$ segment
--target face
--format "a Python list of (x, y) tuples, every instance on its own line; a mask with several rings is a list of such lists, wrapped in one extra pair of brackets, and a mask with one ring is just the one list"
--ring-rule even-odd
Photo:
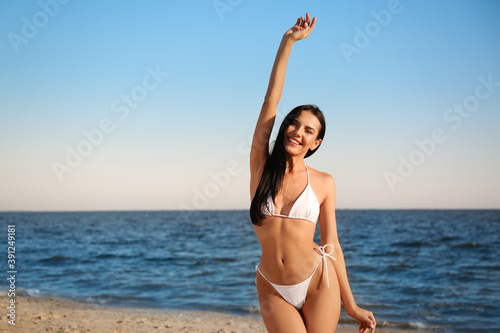
[(321, 125), (317, 117), (311, 111), (301, 111), (297, 118), (285, 129), (285, 136), (284, 140), (285, 150), (291, 155), (305, 155), (309, 149), (313, 150), (318, 147), (322, 140), (317, 138), (318, 134), (321, 129)]

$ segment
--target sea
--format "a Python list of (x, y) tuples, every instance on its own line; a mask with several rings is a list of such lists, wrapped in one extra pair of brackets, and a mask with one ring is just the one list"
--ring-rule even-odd
[[(0, 237), (3, 241), (3, 275), (8, 277), (7, 259), (8, 225), (15, 225), (16, 294), (36, 297), (56, 297), (109, 306), (140, 308), (193, 310), (208, 310), (248, 316), (260, 316), (255, 283), (255, 267), (262, 253), (246, 209), (220, 211), (117, 211), (95, 212), (0, 212)], [(500, 210), (340, 210), (336, 212), (339, 239), (343, 248), (350, 285), (358, 305), (374, 312), (379, 327), (420, 331), (489, 333), (500, 332)], [(340, 320), (340, 325), (356, 325), (343, 309)], [(3, 277), (0, 290), (3, 295), (7, 295), (8, 281)], [(319, 238), (319, 226), (316, 231), (316, 242)]]

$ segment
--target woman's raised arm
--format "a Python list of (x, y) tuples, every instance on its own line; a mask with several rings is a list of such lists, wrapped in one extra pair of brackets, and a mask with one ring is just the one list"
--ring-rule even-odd
[(281, 97), (285, 79), (286, 68), (288, 60), (293, 43), (308, 36), (315, 26), (316, 16), (311, 20), (309, 13), (304, 17), (298, 18), (296, 24), (284, 34), (278, 50), (272, 70), (267, 91), (255, 129), (250, 154), (251, 188), (251, 193), (253, 193), (257, 187), (266, 161), (269, 153), (268, 148), (270, 136), (275, 120), (277, 106)]

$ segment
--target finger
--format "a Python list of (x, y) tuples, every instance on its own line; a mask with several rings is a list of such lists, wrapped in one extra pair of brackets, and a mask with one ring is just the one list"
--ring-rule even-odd
[(301, 27), (304, 27), (305, 22), (305, 18), (301, 16)]
[(309, 26), (310, 21), (310, 17), (309, 13), (306, 13), (306, 22)]
[(300, 18), (298, 18), (296, 24), (294, 25), (299, 26), (300, 26)]
[(370, 332), (372, 331), (373, 327), (373, 326), (371, 322), (372, 321), (366, 321), (368, 322), (364, 322), (364, 328), (365, 332), (369, 333)]
[(374, 316), (372, 312), (371, 314), (370, 312), (369, 317), (371, 321), (371, 326), (373, 330), (373, 332), (375, 332), (376, 324), (377, 324)]
[(310, 30), (313, 30), (316, 22), (316, 17), (313, 17), (310, 27)]

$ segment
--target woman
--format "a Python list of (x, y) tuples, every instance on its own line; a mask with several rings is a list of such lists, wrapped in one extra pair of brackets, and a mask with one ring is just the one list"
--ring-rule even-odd
[[(324, 116), (315, 105), (305, 105), (297, 107), (290, 112), (282, 123), (271, 153), (268, 150), (269, 138), (275, 119), (277, 106), (281, 96), (284, 83), (287, 62), (292, 46), (296, 41), (306, 38), (314, 28), (316, 20), (307, 13), (305, 18), (299, 18), (294, 26), (284, 34), (273, 67), (268, 88), (253, 137), (250, 159), (251, 178), (250, 187), (252, 200), (250, 213), (254, 228), (262, 248), (262, 259), (257, 269), (256, 282), (262, 317), (269, 333), (280, 332), (334, 332), (340, 315), (341, 299), (348, 314), (360, 322), (359, 331), (363, 333), (375, 332), (376, 321), (372, 313), (356, 306), (348, 281), (343, 254), (337, 236), (335, 213), (335, 189), (334, 178), (330, 175), (307, 167), (303, 159), (314, 153), (322, 142), (325, 131)], [(314, 243), (313, 239), (317, 220), (321, 231), (321, 247)]]

